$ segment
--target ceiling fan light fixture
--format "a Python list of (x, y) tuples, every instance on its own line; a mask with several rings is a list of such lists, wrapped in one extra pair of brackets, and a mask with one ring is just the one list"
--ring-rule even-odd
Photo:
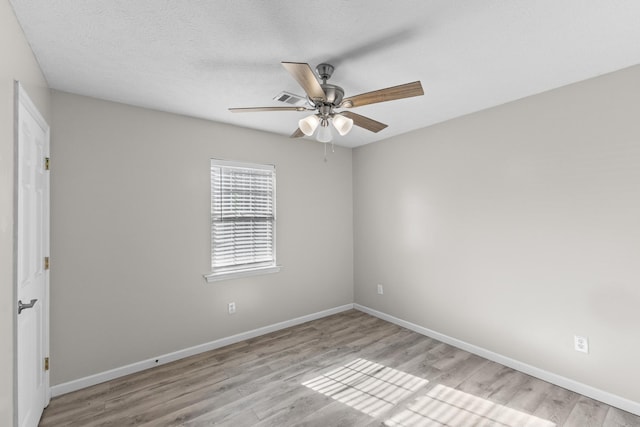
[(312, 135), (320, 123), (320, 120), (317, 115), (314, 114), (299, 120), (298, 125), (299, 123), (299, 128), (305, 135), (310, 136)]
[(323, 123), (318, 130), (316, 137), (316, 138), (318, 142), (326, 143), (331, 141), (332, 139), (332, 135), (331, 130), (327, 123)]
[(334, 114), (332, 121), (334, 126), (340, 135), (344, 136), (350, 132), (352, 128), (354, 123), (352, 119), (344, 116), (340, 114)]

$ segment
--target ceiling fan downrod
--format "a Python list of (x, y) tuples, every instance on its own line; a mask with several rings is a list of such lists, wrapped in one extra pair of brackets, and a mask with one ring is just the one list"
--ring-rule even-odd
[(330, 64), (324, 63), (322, 63), (316, 66), (316, 72), (320, 78), (323, 82), (323, 84), (326, 84), (326, 82), (332, 75), (334, 71), (334, 67)]

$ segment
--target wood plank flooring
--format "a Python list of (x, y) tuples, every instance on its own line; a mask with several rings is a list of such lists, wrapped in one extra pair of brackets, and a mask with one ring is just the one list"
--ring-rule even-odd
[(529, 426), (552, 427), (587, 427), (640, 426), (640, 417), (609, 406), (358, 311), (345, 312), (272, 333), (54, 398), (44, 412), (40, 426), (155, 426), (361, 426), (385, 426), (518, 427)]

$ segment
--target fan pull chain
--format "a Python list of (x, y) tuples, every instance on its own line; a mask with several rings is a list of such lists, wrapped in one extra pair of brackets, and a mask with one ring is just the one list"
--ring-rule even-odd
[(324, 161), (326, 164), (327, 160), (327, 145), (325, 141), (324, 146)]

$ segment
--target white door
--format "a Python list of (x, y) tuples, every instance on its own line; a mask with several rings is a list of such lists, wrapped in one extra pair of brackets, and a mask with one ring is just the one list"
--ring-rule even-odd
[(49, 322), (48, 297), (49, 274), (48, 267), (49, 245), (49, 177), (47, 161), (49, 154), (49, 127), (28, 97), (20, 84), (16, 82), (17, 104), (17, 161), (16, 165), (17, 207), (16, 227), (17, 235), (16, 249), (17, 323), (17, 357), (18, 421), (20, 427), (28, 427), (37, 426), (44, 408), (50, 399), (48, 365), (45, 369), (45, 357), (48, 357), (48, 326)]

